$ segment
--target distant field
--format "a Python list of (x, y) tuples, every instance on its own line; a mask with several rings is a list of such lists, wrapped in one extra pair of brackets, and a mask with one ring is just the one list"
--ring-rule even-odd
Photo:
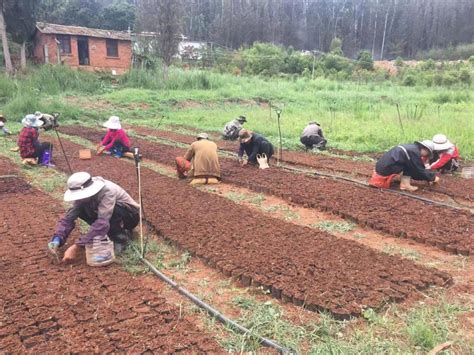
[[(161, 84), (157, 78), (146, 79), (157, 81), (155, 89), (143, 89), (136, 86), (151, 87), (150, 82), (136, 81), (122, 82), (112, 87), (108, 82), (101, 82), (99, 77), (85, 80), (78, 76), (75, 83), (45, 85), (44, 90), (37, 90), (34, 79), (27, 79), (30, 91), (24, 90), (4, 99), (3, 112), (18, 120), (26, 113), (40, 109), (44, 111), (56, 110), (63, 113), (63, 119), (73, 119), (103, 121), (112, 113), (121, 115), (124, 122), (154, 126), (172, 123), (184, 124), (206, 130), (220, 130), (225, 123), (238, 115), (245, 115), (249, 119), (246, 127), (266, 135), (274, 142), (278, 140), (277, 117), (273, 105), (283, 107), (281, 122), (284, 146), (294, 148), (299, 146), (299, 134), (309, 120), (316, 120), (321, 124), (332, 147), (363, 152), (383, 151), (396, 144), (430, 138), (437, 133), (444, 133), (459, 146), (463, 157), (474, 160), (474, 146), (471, 141), (474, 136), (474, 104), (472, 87), (405, 87), (389, 81), (378, 83), (368, 83), (338, 82), (325, 79), (263, 79), (256, 77), (236, 77), (231, 75), (194, 71), (184, 71), (175, 69), (168, 84)], [(65, 73), (55, 80), (70, 80)], [(9, 90), (3, 79), (0, 87)], [(396, 110), (399, 103), (400, 118)], [(20, 82), (16, 87), (26, 84)]]

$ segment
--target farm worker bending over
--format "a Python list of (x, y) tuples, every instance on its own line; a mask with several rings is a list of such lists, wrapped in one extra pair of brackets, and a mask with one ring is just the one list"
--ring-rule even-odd
[(116, 184), (101, 177), (92, 177), (88, 172), (78, 172), (70, 176), (67, 182), (67, 190), (64, 195), (64, 201), (73, 202), (72, 206), (58, 222), (54, 236), (48, 246), (48, 251), (56, 257), (58, 248), (64, 244), (75, 227), (76, 218), (80, 218), (90, 225), (89, 231), (85, 235), (81, 235), (75, 243), (66, 250), (63, 261), (70, 261), (76, 257), (80, 247), (93, 243), (94, 238), (108, 236), (113, 241), (118, 253), (131, 240), (132, 230), (139, 224), (139, 204), (133, 200), (125, 190)]
[(5, 125), (6, 119), (1, 113), (0, 116), (0, 132), (4, 135), (11, 135), (11, 132), (7, 129)]
[[(267, 154), (266, 155), (268, 163), (274, 152), (273, 145), (264, 137), (251, 131), (244, 129), (242, 129), (239, 134), (240, 147), (238, 155), (239, 161), (242, 166), (248, 163), (255, 165), (258, 165), (257, 159), (257, 155)], [(247, 155), (248, 159), (246, 162), (243, 158), (244, 153), (248, 154)]]
[(53, 115), (45, 114), (41, 113), (40, 111), (36, 111), (35, 113), (35, 117), (39, 120), (43, 122), (42, 128), (46, 130), (49, 130), (53, 128), (57, 127), (57, 123), (56, 119)]
[(455, 171), (459, 168), (459, 159), (460, 157), (458, 148), (454, 144), (449, 141), (445, 135), (441, 134), (436, 134), (433, 138), (435, 157), (430, 163), (427, 169), (440, 171), (442, 173), (451, 173)]
[(227, 140), (237, 140), (239, 136), (239, 132), (243, 129), (243, 124), (247, 121), (245, 116), (239, 116), (239, 117), (233, 120), (226, 124), (223, 130), (223, 138)]
[(207, 133), (200, 133), (197, 137), (197, 141), (193, 142), (184, 157), (176, 157), (177, 173), (180, 178), (192, 177), (191, 184), (210, 184), (217, 183), (220, 179), (220, 166), (217, 151), (217, 146), (214, 142), (210, 141)]
[(122, 129), (119, 117), (116, 116), (112, 116), (102, 125), (108, 129), (106, 134), (100, 143), (97, 148), (97, 154), (99, 155), (106, 151), (110, 152), (112, 154), (116, 157), (120, 158), (126, 153), (130, 153), (130, 141), (127, 135), (123, 129)]
[(20, 155), (22, 159), (34, 159), (36, 162), (36, 159), (41, 160), (45, 151), (51, 152), (53, 147), (51, 143), (47, 142), (39, 143), (39, 128), (43, 125), (43, 121), (39, 120), (35, 115), (29, 113), (22, 121), (23, 127), (20, 133), (17, 143), (20, 151)]
[(373, 175), (369, 181), (369, 185), (382, 188), (389, 188), (392, 180), (396, 176), (402, 173), (400, 186), (400, 190), (415, 191), (419, 188), (411, 185), (411, 178), (418, 180), (424, 180), (437, 183), (439, 180), (435, 173), (425, 169), (423, 162), (422, 157), (432, 157), (434, 147), (433, 142), (429, 140), (402, 145), (393, 148), (387, 152), (377, 161)]
[(325, 149), (327, 141), (324, 137), (323, 132), (321, 128), (319, 123), (313, 121), (308, 123), (308, 124), (303, 131), (300, 139), (301, 143), (305, 145), (306, 149), (310, 150), (311, 149), (315, 148), (323, 150)]

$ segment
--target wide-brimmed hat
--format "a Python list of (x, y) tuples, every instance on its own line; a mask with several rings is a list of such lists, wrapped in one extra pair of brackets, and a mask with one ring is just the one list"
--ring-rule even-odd
[(430, 140), (425, 140), (421, 141), (415, 141), (416, 144), (422, 147), (427, 149), (429, 152), (430, 157), (434, 156), (433, 155), (434, 147), (434, 143)]
[(4, 122), (2, 121), (0, 121), (0, 127), (4, 127)]
[(243, 123), (247, 122), (247, 120), (245, 116), (240, 116), (236, 119), (240, 122)]
[(105, 127), (109, 129), (113, 129), (117, 130), (122, 128), (121, 127), (120, 120), (118, 116), (112, 116), (102, 125)]
[(246, 143), (250, 141), (252, 137), (252, 132), (248, 130), (244, 129), (241, 129), (239, 133), (239, 141), (242, 143)]
[(40, 127), (45, 123), (42, 121), (36, 116), (32, 114), (27, 114), (22, 120), (22, 124), (26, 127)]
[(314, 124), (319, 126), (321, 125), (317, 122), (315, 121), (311, 121), (308, 123), (309, 125)]
[(90, 173), (84, 172), (78, 172), (70, 176), (67, 182), (68, 189), (64, 195), (64, 200), (67, 202), (79, 200), (87, 198), (96, 195), (105, 185), (105, 181), (101, 178), (95, 177), (91, 177)]
[(209, 135), (206, 133), (199, 133), (197, 136), (197, 138), (198, 140), (203, 139), (209, 139)]
[(7, 120), (2, 113), (1, 115), (0, 113), (0, 122), (4, 122), (3, 123), (7, 121)]
[(36, 111), (34, 115), (38, 118), (36, 119), (40, 119), (43, 118), (43, 113), (39, 112), (41, 111)]
[(441, 151), (446, 150), (454, 146), (454, 144), (448, 140), (446, 136), (443, 134), (436, 134), (433, 138), (432, 140), (434, 145), (434, 150), (437, 151)]

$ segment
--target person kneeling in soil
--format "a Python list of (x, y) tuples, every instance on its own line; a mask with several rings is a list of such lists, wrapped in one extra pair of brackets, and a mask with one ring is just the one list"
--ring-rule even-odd
[(58, 248), (64, 245), (75, 226), (75, 222), (78, 217), (90, 225), (88, 232), (77, 239), (74, 245), (70, 246), (64, 253), (63, 261), (67, 262), (76, 258), (80, 248), (92, 244), (95, 238), (107, 236), (114, 242), (116, 252), (120, 253), (131, 239), (133, 229), (139, 224), (139, 204), (131, 198), (129, 194), (118, 185), (101, 177), (92, 177), (88, 172), (78, 172), (70, 176), (67, 182), (67, 190), (64, 195), (64, 201), (73, 202), (72, 206), (58, 222), (54, 236), (48, 245), (49, 252), (57, 259)]
[(323, 132), (321, 128), (319, 123), (312, 121), (306, 126), (302, 133), (300, 140), (303, 145), (305, 145), (306, 150), (310, 150), (314, 148), (322, 150), (325, 150), (326, 145), (327, 141), (324, 137)]
[(243, 124), (247, 121), (245, 116), (239, 116), (239, 117), (231, 121), (226, 124), (223, 130), (223, 139), (228, 140), (237, 140), (239, 136), (239, 132), (243, 129)]
[(430, 161), (427, 168), (434, 171), (438, 171), (442, 174), (447, 173), (452, 173), (459, 168), (459, 159), (460, 157), (458, 148), (454, 144), (448, 140), (446, 136), (442, 134), (436, 134), (433, 138), (434, 148), (434, 152), (435, 158)]
[(39, 128), (43, 125), (43, 121), (39, 120), (35, 115), (29, 113), (22, 121), (23, 127), (20, 133), (17, 143), (20, 153), (21, 158), (26, 162), (32, 164), (41, 163), (44, 152), (49, 152), (51, 157), (53, 146), (51, 143), (47, 142), (39, 143)]
[(423, 180), (435, 183), (439, 182), (439, 177), (433, 172), (425, 169), (423, 162), (422, 157), (432, 157), (434, 147), (433, 142), (429, 140), (402, 145), (393, 148), (387, 152), (377, 161), (374, 172), (369, 182), (370, 186), (382, 188), (389, 188), (392, 180), (401, 173), (400, 190), (415, 191), (419, 188), (411, 185), (411, 178), (418, 180)]
[[(240, 146), (238, 155), (240, 164), (243, 166), (249, 163), (253, 165), (258, 165), (257, 156), (260, 155), (265, 154), (267, 158), (268, 163), (274, 152), (273, 146), (266, 138), (261, 135), (257, 134), (245, 129), (240, 131), (239, 136)], [(248, 158), (247, 160), (243, 160), (244, 153), (246, 153)]]
[(108, 129), (106, 134), (100, 143), (97, 148), (97, 155), (99, 155), (106, 151), (115, 156), (119, 158), (123, 156), (132, 157), (130, 140), (124, 130), (122, 129), (119, 117), (115, 116), (112, 116), (102, 125)]
[(7, 128), (5, 125), (6, 121), (7, 121), (5, 117), (1, 114), (0, 115), (0, 133), (3, 135), (11, 135), (11, 133)]
[(191, 184), (214, 184), (219, 182), (220, 178), (220, 166), (217, 151), (217, 146), (214, 142), (210, 141), (207, 133), (200, 133), (197, 137), (197, 141), (192, 143), (184, 157), (177, 157), (176, 162), (178, 177), (182, 179), (188, 177), (192, 178)]

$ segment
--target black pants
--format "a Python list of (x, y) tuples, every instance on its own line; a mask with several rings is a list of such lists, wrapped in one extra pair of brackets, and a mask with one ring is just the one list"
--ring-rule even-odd
[(39, 159), (40, 160), (41, 160), (44, 152), (47, 151), (51, 151), (52, 153), (53, 146), (51, 143), (47, 142), (42, 142), (44, 143), (40, 143), (35, 146), (35, 152), (34, 157)]
[[(267, 161), (270, 162), (270, 158), (272, 157), (274, 153), (274, 149), (272, 144), (269, 142), (265, 141), (261, 143), (257, 154), (261, 155), (264, 154), (267, 156)], [(249, 159), (249, 163), (254, 164), (258, 164), (257, 158), (256, 157), (252, 160)]]
[(325, 149), (327, 141), (323, 138), (319, 136), (304, 136), (300, 138), (301, 144), (305, 145), (306, 149), (311, 149), (314, 147), (318, 148)]
[[(113, 212), (112, 216), (109, 222), (110, 224), (110, 228), (108, 234), (109, 238), (113, 241), (119, 243), (126, 244), (130, 239), (132, 230), (138, 225), (140, 219), (138, 211), (132, 212), (125, 208), (120, 206), (116, 205)], [(79, 218), (80, 218), (90, 225), (96, 221), (98, 217), (97, 213), (93, 212), (84, 208), (80, 213)], [(127, 235), (129, 238), (122, 239), (121, 235)]]

